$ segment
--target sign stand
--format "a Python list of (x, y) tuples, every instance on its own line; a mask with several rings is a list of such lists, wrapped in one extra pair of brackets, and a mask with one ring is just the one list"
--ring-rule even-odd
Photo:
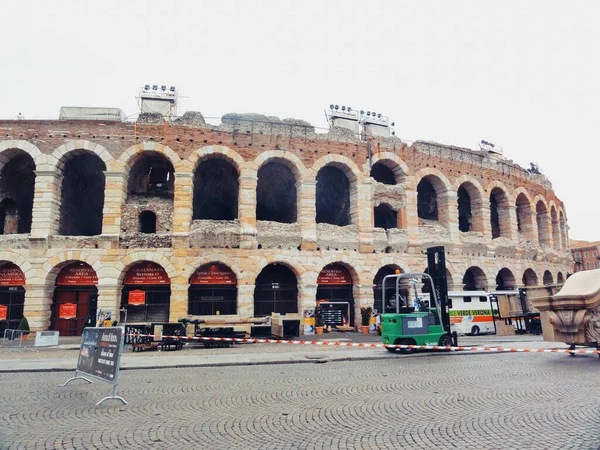
[(98, 406), (107, 400), (114, 399), (119, 400), (126, 405), (127, 403), (122, 397), (117, 395), (117, 390), (119, 370), (124, 341), (124, 327), (105, 327), (85, 328), (83, 331), (79, 356), (74, 376), (58, 387), (63, 387), (72, 381), (82, 379), (89, 384), (93, 381), (82, 375), (86, 375), (113, 384), (112, 394), (100, 400), (95, 406)]

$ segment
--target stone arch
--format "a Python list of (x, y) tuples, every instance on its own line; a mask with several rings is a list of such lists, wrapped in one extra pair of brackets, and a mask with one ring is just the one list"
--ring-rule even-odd
[(231, 163), (235, 167), (239, 174), (245, 164), (245, 162), (241, 155), (235, 151), (225, 146), (217, 145), (213, 145), (209, 146), (206, 146), (196, 150), (186, 159), (191, 163), (192, 174), (196, 171), (198, 164), (207, 158), (211, 158), (211, 157), (224, 159)]
[(514, 289), (516, 286), (516, 280), (512, 271), (505, 267), (498, 271), (496, 278), (496, 288), (499, 290), (510, 289)]
[(550, 203), (550, 221), (552, 236), (553, 246), (555, 250), (560, 250), (562, 247), (561, 241), (560, 224), (556, 206), (553, 200)]
[(524, 271), (522, 279), (522, 284), (525, 286), (534, 286), (538, 285), (538, 277), (534, 270), (530, 268), (529, 268)]
[(102, 285), (102, 278), (100, 274), (103, 268), (102, 264), (98, 257), (92, 254), (82, 250), (72, 250), (59, 253), (48, 259), (42, 266), (42, 270), (45, 274), (45, 285), (48, 287), (53, 287), (57, 277), (61, 270), (70, 263), (79, 261), (84, 262), (93, 268), (98, 277), (98, 284)]
[(337, 155), (329, 154), (320, 158), (313, 164), (312, 169), (315, 175), (325, 166), (333, 166), (343, 171), (350, 182), (351, 186), (356, 184), (361, 178), (361, 174), (358, 168), (352, 160), (342, 155)]
[(272, 150), (261, 154), (255, 159), (254, 164), (257, 168), (256, 207), (256, 219), (274, 221), (284, 223), (296, 223), (298, 215), (298, 206), (301, 200), (300, 180), (305, 177), (306, 169), (300, 160), (293, 154), (279, 150)]
[(62, 171), (67, 160), (81, 153), (91, 153), (97, 155), (103, 162), (107, 168), (113, 159), (113, 158), (106, 148), (99, 144), (85, 140), (73, 140), (75, 141), (70, 141), (56, 148), (51, 155), (50, 164), (54, 163), (57, 170)]
[(546, 200), (542, 195), (538, 194), (534, 199), (538, 237), (538, 242), (540, 246), (545, 245), (551, 246), (552, 242), (551, 227), (550, 214), (548, 202)]
[(269, 256), (261, 259), (260, 261), (253, 265), (254, 270), (245, 274), (245, 278), (255, 280), (265, 267), (272, 264), (280, 264), (285, 266), (293, 272), (299, 282), (301, 276), (306, 271), (302, 265), (288, 261), (276, 256)]
[(564, 281), (564, 276), (562, 272), (559, 271), (557, 274), (557, 283), (559, 284), (563, 284), (565, 280)]
[[(483, 232), (485, 228), (484, 223), (486, 215), (483, 201), (485, 192), (482, 186), (474, 177), (467, 175), (463, 175), (454, 182), (454, 189), (457, 193), (459, 231), (464, 231)], [(461, 187), (465, 190), (468, 195), (468, 207), (461, 193)]]
[(149, 252), (135, 252), (121, 258), (115, 265), (114, 268), (118, 273), (117, 284), (122, 285), (125, 275), (129, 269), (136, 264), (147, 261), (150, 261), (160, 265), (165, 270), (171, 281), (180, 275), (168, 258), (160, 254)]
[[(0, 151), (0, 234), (30, 234), (32, 226), (33, 206), (35, 191), (35, 182), (37, 166), (33, 155), (38, 148), (27, 150), (12, 146)], [(17, 144), (21, 141), (9, 141)]]
[(270, 162), (278, 162), (284, 165), (290, 169), (298, 181), (305, 176), (306, 168), (303, 163), (295, 154), (281, 150), (269, 150), (258, 155), (254, 161), (257, 171), (264, 165)]
[(517, 227), (518, 232), (522, 234), (526, 239), (533, 241), (537, 235), (534, 217), (535, 217), (535, 213), (533, 209), (533, 201), (526, 189), (520, 187), (514, 192), (515, 200), (514, 204), (516, 209)]
[(545, 270), (543, 274), (543, 284), (546, 285), (550, 285), (554, 284), (554, 279), (552, 274), (549, 270)]
[[(372, 159), (372, 165), (375, 166), (375, 164), (379, 163), (383, 164), (389, 168), (394, 173), (397, 184), (403, 185), (407, 180), (410, 173), (408, 166), (398, 156), (391, 152), (379, 152), (374, 155)], [(364, 170), (368, 172), (371, 169), (368, 167), (368, 163), (365, 163)]]
[(510, 209), (513, 202), (508, 190), (504, 184), (498, 181), (493, 181), (488, 184), (486, 191), (489, 195), (490, 215), (490, 222), (492, 234), (492, 239), (503, 237), (510, 238), (511, 236)]
[(561, 249), (567, 249), (569, 248), (569, 244), (567, 240), (567, 233), (566, 216), (561, 206), (558, 208), (559, 220), (559, 228), (561, 240)]
[(164, 155), (174, 167), (181, 161), (181, 158), (171, 149), (167, 146), (161, 143), (146, 141), (130, 147), (122, 153), (118, 160), (123, 163), (126, 171), (128, 172), (137, 160), (145, 152), (155, 152)]
[(443, 172), (435, 168), (423, 168), (416, 173), (413, 180), (414, 185), (409, 188), (416, 190), (417, 187), (422, 178), (429, 177), (435, 180), (434, 187), (437, 191), (439, 187), (439, 191), (438, 194), (444, 192), (448, 192), (452, 191), (452, 184)]
[(450, 222), (450, 217), (455, 214), (455, 207), (454, 203), (450, 204), (449, 199), (450, 192), (453, 192), (451, 184), (442, 172), (436, 169), (428, 168), (423, 168), (415, 175), (415, 189), (417, 193), (417, 215), (420, 222), (426, 220), (434, 220), (447, 229)]
[(30, 281), (31, 279), (35, 279), (36, 275), (36, 270), (32, 266), (30, 262), (23, 256), (9, 250), (0, 250), (0, 262), (12, 263), (19, 267), (25, 276), (26, 286)]
[(13, 157), (12, 150), (19, 150), (24, 152), (30, 155), (36, 165), (38, 165), (38, 161), (42, 155), (42, 154), (38, 147), (31, 143), (27, 141), (23, 140), (7, 140), (5, 141), (0, 141), (0, 169)]
[(479, 290), (488, 291), (488, 283), (487, 278), (484, 271), (480, 267), (476, 266), (471, 266), (466, 270), (462, 280), (463, 284), (463, 290), (468, 291)]

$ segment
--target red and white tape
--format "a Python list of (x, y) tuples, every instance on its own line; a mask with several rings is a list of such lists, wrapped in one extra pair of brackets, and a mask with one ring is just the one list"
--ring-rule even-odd
[(298, 345), (311, 345), (322, 346), (345, 347), (380, 348), (391, 348), (421, 350), (462, 351), (477, 351), (503, 353), (507, 352), (516, 353), (557, 353), (580, 354), (600, 354), (600, 349), (587, 350), (585, 349), (542, 349), (520, 348), (496, 347), (462, 346), (417, 345), (387, 345), (379, 343), (365, 343), (317, 341), (267, 339), (245, 338), (201, 337), (190, 337), (159, 335), (133, 334), (127, 335), (134, 338), (150, 337), (156, 340), (168, 339), (186, 341), (192, 340), (212, 342), (253, 343), (285, 344)]

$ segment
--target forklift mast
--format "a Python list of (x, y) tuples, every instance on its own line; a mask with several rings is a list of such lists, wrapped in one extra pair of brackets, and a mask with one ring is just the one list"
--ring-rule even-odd
[(448, 297), (448, 290), (446, 273), (445, 254), (444, 247), (441, 246), (427, 248), (427, 257), (428, 267), (427, 271), (433, 280), (434, 286), (437, 291), (437, 296), (440, 303), (440, 307), (442, 326), (447, 333), (451, 333), (449, 310), (452, 307), (451, 302)]

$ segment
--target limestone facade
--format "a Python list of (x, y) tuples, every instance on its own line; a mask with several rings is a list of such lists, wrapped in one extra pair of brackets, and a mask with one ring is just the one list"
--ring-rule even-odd
[[(291, 269), (297, 280), (298, 313), (315, 305), (318, 275), (327, 264), (338, 263), (351, 274), (355, 317), (360, 318), (359, 309), (374, 304), (373, 284), (378, 271), (386, 266), (406, 272), (422, 272), (426, 266), (426, 247), (444, 245), (451, 286), (461, 290), (466, 272), (474, 271), (480, 288), (495, 289), (499, 275), (512, 286), (562, 282), (572, 267), (565, 207), (553, 192), (550, 182), (542, 175), (529, 173), (508, 160), (498, 160), (483, 152), (419, 141), (409, 147), (396, 138), (373, 140), (369, 159), (366, 142), (345, 137), (338, 129), (326, 135), (316, 134), (309, 125), (281, 122), (275, 127), (255, 127), (229, 121), (217, 129), (200, 121), (193, 124), (152, 124), (46, 121), (0, 121), (0, 170), (18, 155), (28, 154), (36, 165), (30, 233), (0, 235), (0, 262), (16, 264), (26, 276), (24, 312), (35, 331), (51, 327), (51, 309), (58, 273), (71, 262), (88, 263), (98, 275), (98, 307), (119, 308), (125, 272), (139, 262), (152, 261), (163, 267), (171, 281), (170, 321), (188, 317), (189, 278), (202, 264), (221, 263), (229, 267), (237, 279), (237, 314), (230, 319), (253, 318), (255, 281), (265, 267), (274, 263)], [(95, 156), (103, 167), (104, 182), (101, 231), (100, 235), (60, 235), (62, 191), (66, 165), (84, 154)], [(194, 188), (200, 163), (217, 158), (234, 167), (238, 175), (237, 216), (229, 220), (194, 219)], [(257, 220), (257, 186), (261, 167), (275, 161), (292, 171), (296, 189), (296, 220), (292, 223)], [(149, 155), (158, 155), (172, 167), (174, 180), (171, 193), (157, 201), (130, 202), (129, 179), (134, 164)], [(317, 175), (325, 166), (340, 169), (347, 179), (349, 196), (349, 224), (317, 223)], [(435, 189), (438, 219), (418, 217), (419, 183), (426, 178)], [(143, 208), (155, 213), (157, 220), (156, 234), (142, 234), (136, 231), (136, 216)], [(459, 231), (458, 191), (467, 190), (471, 207), (469, 231)], [(374, 207), (389, 205), (398, 226), (386, 229), (374, 226)], [(371, 177), (371, 167), (381, 163), (392, 171), (396, 184), (382, 183)]]

